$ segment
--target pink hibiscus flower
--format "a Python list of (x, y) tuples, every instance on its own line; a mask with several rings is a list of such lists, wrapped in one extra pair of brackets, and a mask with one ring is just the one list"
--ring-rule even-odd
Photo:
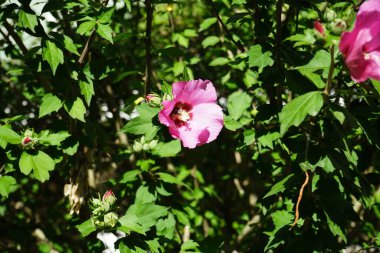
[(347, 32), (343, 33), (339, 47), (345, 58), (345, 62), (351, 73), (351, 78), (357, 82), (362, 82), (370, 78), (380, 80), (380, 0), (370, 0), (364, 2), (360, 7), (356, 20), (354, 28), (351, 32)]
[(173, 138), (180, 139), (184, 147), (193, 148), (215, 140), (219, 134), (223, 126), (223, 115), (222, 108), (216, 104), (217, 95), (213, 84), (208, 80), (192, 80), (188, 82), (175, 82), (172, 87), (173, 99), (169, 100), (163, 101), (163, 108), (158, 115), (160, 122), (168, 127), (169, 131)]

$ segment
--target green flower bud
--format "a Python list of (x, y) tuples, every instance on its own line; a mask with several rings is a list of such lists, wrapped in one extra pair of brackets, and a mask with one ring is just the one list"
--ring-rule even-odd
[(149, 144), (150, 149), (153, 149), (157, 146), (158, 142), (157, 140), (152, 140)]
[(136, 141), (135, 142), (133, 145), (133, 151), (138, 152), (140, 152), (142, 149), (142, 144), (140, 142)]
[(104, 217), (104, 222), (105, 226), (110, 227), (114, 227), (117, 223), (118, 217), (116, 213), (112, 212), (105, 214)]
[(334, 10), (327, 8), (326, 9), (324, 15), (324, 17), (326, 20), (331, 22), (332, 21), (336, 18), (336, 14)]
[(331, 30), (333, 34), (339, 35), (347, 29), (347, 25), (345, 21), (341, 19), (335, 19), (334, 21), (330, 23)]

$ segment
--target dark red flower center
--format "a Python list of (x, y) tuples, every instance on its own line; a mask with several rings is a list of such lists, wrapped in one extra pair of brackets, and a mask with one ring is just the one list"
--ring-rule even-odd
[(170, 117), (174, 122), (177, 126), (181, 126), (185, 124), (192, 118), (192, 114), (191, 112), (192, 106), (188, 104), (179, 102), (177, 102), (174, 107), (171, 113), (170, 112)]

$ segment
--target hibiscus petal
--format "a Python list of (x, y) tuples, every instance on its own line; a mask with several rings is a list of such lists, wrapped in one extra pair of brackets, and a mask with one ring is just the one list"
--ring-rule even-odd
[(178, 100), (174, 99), (170, 101), (168, 100), (166, 100), (162, 102), (163, 106), (163, 109), (159, 112), (158, 117), (160, 122), (165, 125), (169, 127), (175, 127), (175, 124), (173, 120), (171, 119), (170, 114), (173, 110), (174, 107)]
[(375, 12), (380, 12), (380, 1), (378, 0), (368, 0), (361, 4), (358, 14), (358, 16), (364, 14), (366, 13), (364, 12), (372, 12), (377, 11)]
[(216, 139), (220, 132), (223, 126), (223, 113), (221, 107), (216, 104), (206, 103), (194, 106), (191, 111), (192, 115), (192, 119), (188, 123), (188, 124), (178, 128), (179, 136), (181, 140), (184, 147), (193, 148), (210, 142)]
[(185, 84), (182, 82), (178, 82), (173, 85), (173, 96), (183, 103), (186, 103), (193, 106), (204, 103), (215, 103), (217, 98), (216, 90), (210, 80), (206, 80), (204, 81), (200, 79), (198, 80), (191, 80)]

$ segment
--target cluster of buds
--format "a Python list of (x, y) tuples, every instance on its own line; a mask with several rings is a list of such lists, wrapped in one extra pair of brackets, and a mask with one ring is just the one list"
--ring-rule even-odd
[(136, 140), (133, 145), (133, 151), (138, 152), (144, 151), (148, 151), (154, 149), (157, 145), (158, 141), (156, 140), (146, 141), (144, 136), (143, 136), (139, 139), (141, 140)]
[(98, 198), (93, 198), (91, 199), (92, 209), (92, 218), (94, 222), (95, 225), (100, 228), (108, 228), (116, 226), (118, 218), (118, 216), (114, 211), (113, 213), (114, 206), (116, 202), (116, 198), (112, 190), (108, 190), (100, 199), (100, 195), (99, 194)]
[[(337, 18), (337, 15), (334, 10), (327, 8), (324, 11), (324, 20), (328, 22), (326, 23), (328, 24), (324, 25), (318, 21), (314, 21), (314, 29), (317, 37), (324, 39), (326, 38), (326, 36), (330, 34), (333, 35), (341, 35), (347, 28), (347, 23), (343, 19)], [(326, 27), (327, 29), (327, 35), (326, 33)]]
[(21, 144), (23, 148), (28, 149), (33, 148), (38, 142), (38, 138), (35, 138), (34, 136), (34, 132), (33, 130), (27, 129), (24, 133), (24, 137), (22, 139)]

